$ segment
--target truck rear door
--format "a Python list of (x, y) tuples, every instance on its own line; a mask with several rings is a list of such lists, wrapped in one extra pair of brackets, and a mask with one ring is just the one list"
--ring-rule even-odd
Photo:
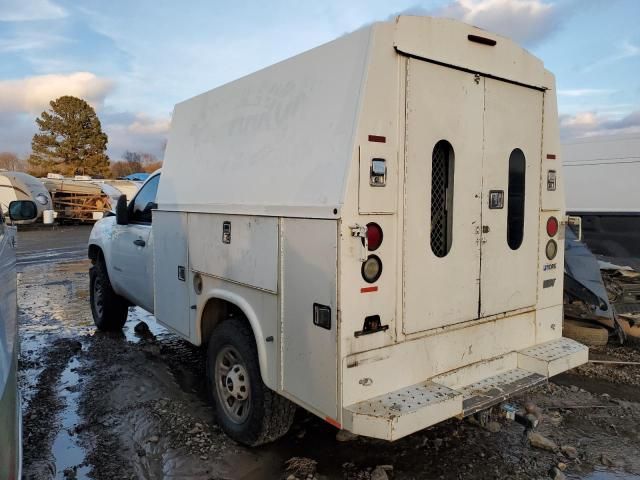
[(481, 290), (480, 317), (532, 306), (536, 303), (539, 225), (540, 172), (543, 92), (537, 90), (485, 77), (483, 167), (481, 265)]
[(404, 310), (403, 329), (406, 334), (418, 332), (534, 305), (536, 297), (541, 128), (543, 95), (541, 91), (412, 58), (407, 62), (404, 239)]
[(407, 68), (404, 258), (404, 333), (413, 333), (478, 317), (481, 209), (480, 197), (482, 189), (483, 79), (468, 73), (418, 60), (409, 59)]

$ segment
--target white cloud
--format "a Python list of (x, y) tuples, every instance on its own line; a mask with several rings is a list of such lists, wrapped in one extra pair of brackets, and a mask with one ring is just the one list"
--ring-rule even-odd
[(615, 52), (583, 68), (582, 72), (585, 73), (595, 70), (622, 60), (635, 57), (640, 56), (640, 47), (627, 41), (625, 41), (615, 46)]
[(640, 132), (640, 110), (636, 110), (622, 116), (593, 111), (579, 112), (573, 115), (561, 115), (559, 119), (562, 139), (573, 138), (586, 137), (605, 133), (609, 134), (620, 133), (635, 133)]
[(168, 118), (164, 119), (160, 118), (153, 118), (144, 114), (137, 114), (135, 119), (127, 128), (128, 131), (135, 134), (165, 134), (169, 131), (170, 121)]
[(554, 4), (546, 3), (541, 0), (456, 0), (431, 13), (442, 16), (459, 19), (465, 22), (508, 37), (521, 44), (530, 45), (537, 43), (548, 36), (558, 28), (562, 16), (560, 11)]
[(141, 113), (132, 114), (128, 112), (110, 113), (103, 114), (103, 130), (108, 136), (108, 152), (111, 159), (120, 159), (126, 150), (150, 153), (162, 159), (163, 150), (171, 120), (167, 117), (156, 117)]
[(14, 36), (6, 36), (0, 40), (0, 53), (16, 53), (39, 49), (49, 49), (67, 41), (67, 39), (58, 35), (53, 35), (43, 32), (21, 32)]
[(610, 94), (615, 92), (615, 90), (609, 89), (590, 89), (587, 88), (583, 89), (574, 89), (558, 90), (558, 96), (575, 97), (580, 97), (598, 95), (603, 95)]
[(58, 74), (34, 76), (18, 80), (10, 80), (0, 81), (0, 111), (9, 112), (23, 112), (38, 113), (47, 107), (50, 101), (64, 95), (70, 95), (82, 98), (96, 108), (101, 106), (107, 94), (112, 90), (114, 85), (111, 80), (99, 77), (89, 72), (76, 72), (69, 74)]
[(66, 11), (61, 7), (50, 0), (0, 0), (0, 21), (9, 22), (15, 22), (39, 20), (47, 20), (63, 18), (67, 16)]

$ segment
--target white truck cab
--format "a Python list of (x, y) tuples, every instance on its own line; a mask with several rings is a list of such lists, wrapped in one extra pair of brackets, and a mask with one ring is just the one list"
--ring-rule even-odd
[(237, 441), (256, 446), (285, 434), (298, 404), (335, 426), (362, 435), (393, 440), (452, 417), (474, 414), (588, 360), (588, 348), (562, 336), (564, 202), (554, 78), (539, 60), (507, 39), (452, 20), (400, 15), (395, 21), (378, 23), (176, 105), (162, 171), (149, 179), (129, 205), (120, 202), (117, 216), (98, 221), (90, 238), (89, 254), (93, 261), (91, 295), (94, 317), (99, 328), (121, 328), (130, 303), (154, 312), (157, 320), (196, 345), (207, 345), (208, 383), (222, 428)]

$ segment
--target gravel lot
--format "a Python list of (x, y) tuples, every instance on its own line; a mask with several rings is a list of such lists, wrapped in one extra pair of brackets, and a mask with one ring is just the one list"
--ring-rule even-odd
[[(329, 479), (504, 479), (579, 478), (597, 480), (640, 479), (640, 367), (631, 365), (621, 366), (590, 363), (517, 400), (521, 404), (531, 401), (541, 409), (542, 421), (530, 443), (521, 425), (507, 422), (495, 423), (489, 431), (465, 421), (452, 420), (394, 443), (361, 438), (345, 443), (336, 442), (336, 429), (312, 416), (300, 411), (290, 433), (281, 441), (256, 449), (247, 449), (229, 440), (216, 425), (204, 388), (204, 353), (155, 324), (152, 315), (132, 308), (123, 334), (103, 334), (94, 329), (88, 301), (88, 262), (85, 258), (88, 227), (65, 228), (28, 230), (19, 232), (19, 299), (22, 346), (20, 380), (23, 396), (25, 473), (26, 479), (69, 478), (117, 479), (122, 478), (163, 479), (281, 479), (306, 478)], [(600, 359), (640, 360), (638, 350), (609, 348), (592, 353)], [(133, 328), (142, 320), (151, 328), (138, 334)]]

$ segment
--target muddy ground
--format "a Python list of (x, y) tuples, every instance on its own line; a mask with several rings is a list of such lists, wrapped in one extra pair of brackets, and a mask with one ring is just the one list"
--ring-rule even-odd
[[(19, 296), (22, 348), (20, 367), (24, 420), (24, 476), (28, 479), (68, 478), (119, 479), (280, 479), (306, 478), (329, 479), (525, 479), (562, 478), (553, 468), (560, 466), (569, 479), (640, 479), (640, 367), (590, 363), (515, 401), (521, 404), (531, 400), (542, 409), (542, 422), (537, 431), (560, 447), (553, 452), (530, 446), (520, 425), (502, 421), (499, 432), (491, 432), (464, 421), (453, 420), (393, 443), (361, 438), (347, 443), (336, 442), (336, 429), (311, 415), (299, 412), (289, 435), (274, 444), (250, 450), (230, 441), (217, 426), (204, 389), (204, 353), (155, 324), (149, 313), (132, 308), (123, 334), (102, 334), (93, 327), (88, 300), (88, 262), (84, 257), (89, 228), (70, 227), (19, 232)], [(640, 361), (638, 350), (611, 348), (592, 353), (596, 358)], [(134, 327), (143, 320), (151, 327), (148, 333), (136, 333)]]

